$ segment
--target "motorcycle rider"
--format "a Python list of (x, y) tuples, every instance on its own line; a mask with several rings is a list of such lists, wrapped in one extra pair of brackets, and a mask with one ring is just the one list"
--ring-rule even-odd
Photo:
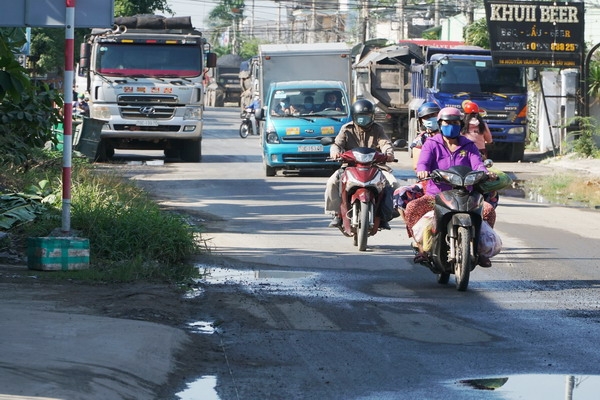
[[(342, 126), (330, 149), (330, 158), (339, 159), (342, 152), (358, 147), (369, 147), (387, 155), (387, 161), (394, 161), (393, 143), (384, 131), (382, 126), (374, 122), (375, 105), (367, 99), (359, 99), (351, 107), (352, 121)], [(340, 227), (342, 222), (338, 214), (341, 204), (340, 181), (344, 168), (342, 167), (333, 173), (327, 182), (325, 194), (325, 214), (333, 213), (333, 218), (328, 227)], [(392, 217), (392, 195), (393, 189), (399, 186), (389, 167), (382, 165), (379, 166), (389, 184), (385, 194), (390, 210), (382, 210), (385, 215), (381, 218), (380, 225), (381, 229), (390, 229), (388, 222)]]
[(409, 147), (412, 151), (413, 167), (415, 170), (417, 165), (422, 146), (428, 138), (440, 132), (437, 120), (437, 115), (441, 109), (436, 103), (430, 102), (425, 102), (417, 109), (417, 114), (420, 132), (411, 143)]
[[(496, 174), (489, 172), (483, 163), (476, 145), (468, 139), (460, 135), (463, 123), (461, 113), (457, 108), (447, 107), (440, 110), (437, 117), (441, 135), (436, 135), (429, 138), (422, 147), (416, 170), (417, 178), (426, 179), (434, 169), (447, 169), (453, 166), (463, 165), (475, 170), (479, 170), (488, 172), (489, 179), (496, 180)], [(404, 216), (409, 236), (412, 237), (412, 228), (427, 211), (433, 210), (435, 195), (443, 191), (451, 189), (450, 185), (443, 183), (437, 183), (431, 180), (427, 182), (424, 196), (410, 201), (406, 206)], [(483, 218), (493, 228), (496, 217), (495, 208), (490, 204), (484, 201)], [(428, 258), (419, 245), (419, 252), (414, 261), (418, 263)], [(477, 263), (483, 267), (491, 267), (491, 261), (481, 256)]]

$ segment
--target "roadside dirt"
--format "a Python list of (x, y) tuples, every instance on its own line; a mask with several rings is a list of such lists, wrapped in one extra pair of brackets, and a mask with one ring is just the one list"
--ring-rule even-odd
[[(201, 288), (197, 287), (180, 288), (174, 285), (141, 283), (119, 284), (85, 284), (71, 280), (59, 280), (52, 277), (57, 272), (28, 270), (24, 263), (16, 264), (0, 264), (0, 300), (22, 301), (26, 304), (50, 309), (57, 312), (100, 316), (157, 323), (190, 331), (189, 324), (202, 319), (202, 309), (213, 310), (218, 307), (219, 299), (206, 296), (201, 296), (188, 298), (183, 296), (186, 290), (193, 291)], [(172, 396), (184, 389), (185, 385), (193, 381), (206, 372), (206, 365), (222, 363), (223, 355), (216, 339), (209, 335), (201, 335), (190, 332), (189, 336), (191, 345), (177, 356), (178, 368), (169, 379), (169, 383), (158, 388), (156, 399), (176, 399)]]

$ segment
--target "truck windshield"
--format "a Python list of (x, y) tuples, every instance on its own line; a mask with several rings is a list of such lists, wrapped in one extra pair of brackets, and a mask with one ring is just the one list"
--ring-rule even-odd
[(347, 102), (345, 97), (340, 90), (323, 89), (312, 89), (308, 90), (304, 89), (296, 90), (279, 90), (275, 91), (271, 102), (271, 115), (276, 117), (297, 116), (327, 116), (327, 117), (347, 115)]
[(525, 72), (523, 68), (513, 67), (495, 67), (491, 65), (491, 61), (486, 61), (476, 60), (472, 61), (462, 60), (450, 60), (445, 63), (439, 64), (437, 74), (437, 86), (440, 91), (445, 92), (464, 92), (479, 93), (484, 92), (504, 94), (523, 94), (527, 92), (526, 83)]
[(196, 45), (160, 44), (136, 43), (132, 44), (114, 43), (103, 43), (98, 46), (96, 57), (95, 67), (98, 72), (108, 76), (137, 76), (160, 77), (197, 77), (202, 73), (201, 62), (202, 55), (200, 47)]

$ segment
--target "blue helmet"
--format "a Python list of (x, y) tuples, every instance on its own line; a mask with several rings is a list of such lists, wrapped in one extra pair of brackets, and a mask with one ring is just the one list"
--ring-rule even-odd
[(440, 107), (436, 104), (432, 102), (425, 102), (418, 108), (417, 112), (417, 116), (420, 118), (424, 117), (424, 116), (433, 114), (437, 115), (440, 111)]

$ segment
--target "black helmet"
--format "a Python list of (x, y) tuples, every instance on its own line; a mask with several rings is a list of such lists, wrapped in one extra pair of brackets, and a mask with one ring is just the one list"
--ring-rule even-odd
[(436, 104), (432, 102), (425, 102), (418, 108), (417, 112), (417, 116), (420, 118), (424, 117), (424, 116), (433, 114), (437, 115), (440, 111), (440, 107)]
[(361, 99), (352, 104), (351, 110), (351, 114), (353, 122), (357, 125), (363, 128), (367, 128), (373, 124), (374, 120), (375, 106), (371, 101), (365, 99)]

